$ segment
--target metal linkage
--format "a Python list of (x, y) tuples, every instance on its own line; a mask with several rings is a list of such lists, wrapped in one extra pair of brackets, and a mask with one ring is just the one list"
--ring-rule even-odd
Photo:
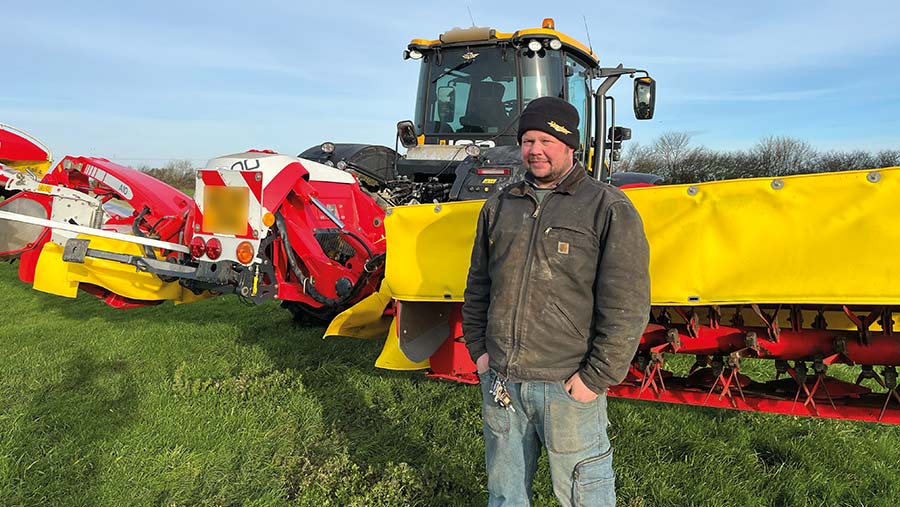
[(734, 312), (730, 320), (731, 326), (736, 327), (743, 327), (745, 322), (741, 311), (742, 309), (742, 305), (738, 305), (734, 308)]
[[(812, 361), (816, 355), (829, 359), (829, 364), (836, 362), (849, 364), (900, 365), (900, 347), (893, 335), (886, 332), (869, 331), (867, 341), (863, 344), (860, 339), (860, 329), (866, 329), (866, 321), (870, 326), (877, 317), (893, 319), (889, 309), (880, 306), (865, 308), (871, 312), (858, 326), (841, 318), (836, 320), (833, 315), (827, 316), (844, 327), (822, 329), (827, 312), (844, 314), (843, 307), (836, 305), (828, 307), (794, 305), (791, 309), (791, 327), (779, 328), (778, 309), (773, 314), (770, 309), (756, 306), (754, 319), (741, 314), (739, 309), (720, 308), (706, 307), (689, 308), (669, 307), (655, 309), (653, 321), (643, 335), (638, 349), (648, 354), (655, 347), (668, 343), (670, 347), (662, 351), (696, 355), (726, 355), (743, 349), (743, 357), (796, 361)], [(703, 312), (709, 315), (711, 325), (701, 325), (698, 315)], [(735, 325), (749, 320), (758, 321), (755, 325)], [(732, 315), (729, 319), (719, 319), (722, 314)], [(796, 328), (808, 320), (807, 327)]]
[(781, 375), (785, 375), (789, 374), (790, 369), (789, 364), (786, 360), (775, 360), (775, 368), (776, 372), (775, 379), (777, 382)]
[(886, 335), (893, 335), (893, 327), (894, 325), (893, 312), (890, 306), (883, 307), (881, 315), (877, 322), (882, 329), (882, 333)]
[(884, 382), (884, 386), (889, 390), (885, 398), (884, 404), (878, 418), (878, 421), (882, 421), (887, 410), (892, 397), (900, 403), (900, 396), (897, 392), (898, 385), (897, 380), (897, 369), (893, 366), (888, 366), (883, 370)]
[(872, 379), (876, 381), (882, 388), (887, 388), (884, 380), (875, 371), (873, 365), (862, 365), (860, 373), (856, 380), (856, 385), (860, 385), (862, 381), (868, 379)]
[(741, 352), (730, 353), (726, 363), (721, 356), (714, 357), (710, 363), (713, 373), (716, 378), (704, 401), (705, 403), (721, 383), (721, 389), (717, 400), (721, 401), (726, 395), (734, 408), (738, 406), (732, 391), (732, 387), (736, 387), (741, 398), (746, 404), (746, 399), (741, 387), (740, 368)]
[(691, 307), (689, 311), (685, 311), (683, 308), (675, 307), (674, 309), (677, 314), (684, 320), (688, 334), (691, 338), (698, 338), (700, 329), (701, 328), (696, 310), (697, 308)]
[(665, 327), (669, 325), (672, 321), (671, 316), (669, 315), (667, 307), (662, 307), (659, 311), (658, 315), (655, 318), (655, 322), (660, 325)]
[[(896, 367), (900, 365), (900, 347), (893, 335), (893, 308), (882, 306), (854, 307), (855, 312), (866, 312), (862, 318), (840, 305), (790, 305), (785, 328), (778, 326), (781, 305), (735, 307), (658, 307), (642, 339), (636, 359), (625, 382), (609, 390), (613, 396), (713, 407), (807, 416), (900, 424), (900, 387)], [(774, 360), (774, 380), (760, 382), (742, 374), (743, 359)], [(686, 377), (666, 370), (667, 353), (689, 354), (696, 357)], [(828, 376), (829, 365), (837, 364), (860, 365), (861, 370), (855, 384)], [(861, 384), (871, 378), (884, 389), (875, 392)], [(835, 312), (848, 315), (849, 321), (833, 317)], [(877, 320), (883, 331), (868, 329)], [(841, 327), (829, 328), (826, 318)], [(756, 318), (750, 318), (743, 312), (753, 310)], [(877, 374), (873, 365), (885, 365)], [(750, 320), (758, 322), (752, 326), (745, 325)], [(647, 390), (655, 394), (647, 398)]]
[(721, 310), (718, 305), (711, 305), (708, 310), (708, 319), (709, 323), (708, 326), (712, 329), (717, 329), (721, 321), (722, 315)]
[(782, 305), (777, 306), (774, 313), (770, 315), (762, 311), (758, 304), (752, 304), (751, 307), (758, 317), (765, 323), (768, 339), (773, 342), (778, 342), (781, 332), (778, 323), (777, 317)]
[(812, 324), (812, 329), (819, 330), (823, 330), (827, 329), (828, 325), (824, 314), (825, 310), (821, 305), (817, 310), (817, 314)]
[(803, 317), (801, 307), (800, 305), (791, 305), (790, 312), (788, 319), (791, 324), (791, 330), (795, 332), (802, 332), (803, 326)]
[(813, 362), (813, 370), (816, 379), (811, 389), (807, 386), (808, 378), (808, 370), (803, 362), (799, 362), (795, 366), (795, 373), (794, 377), (798, 384), (798, 389), (793, 401), (795, 405), (802, 391), (806, 394), (806, 398), (802, 404), (811, 408), (816, 416), (820, 414), (815, 402), (815, 395), (820, 387), (823, 389), (833, 409), (837, 410), (833, 399), (827, 387), (826, 378), (827, 366), (821, 358), (816, 358)]
[(709, 356), (705, 355), (695, 355), (695, 361), (689, 370), (689, 375), (692, 375), (704, 368), (709, 367), (711, 362)]
[(659, 399), (661, 392), (666, 390), (664, 375), (665, 370), (662, 369), (665, 364), (662, 349), (669, 346), (665, 345), (652, 350), (649, 359), (643, 356), (645, 365), (642, 369), (643, 377), (641, 381), (640, 393), (644, 393), (649, 387)]
[(846, 306), (841, 307), (849, 319), (856, 325), (858, 330), (860, 343), (865, 345), (869, 345), (871, 333), (869, 329), (874, 322), (884, 313), (884, 307), (877, 308), (871, 311), (868, 316), (864, 317), (857, 316), (851, 309)]

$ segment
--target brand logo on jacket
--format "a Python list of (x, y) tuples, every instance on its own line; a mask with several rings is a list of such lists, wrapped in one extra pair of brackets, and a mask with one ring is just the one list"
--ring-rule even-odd
[(565, 255), (569, 255), (569, 243), (565, 242), (558, 242), (558, 253)]

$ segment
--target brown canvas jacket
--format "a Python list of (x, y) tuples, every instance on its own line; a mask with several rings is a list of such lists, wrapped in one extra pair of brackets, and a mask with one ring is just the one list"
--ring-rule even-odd
[(490, 367), (514, 382), (530, 380), (560, 381), (579, 371), (585, 384), (598, 394), (623, 380), (650, 315), (649, 249), (639, 214), (622, 191), (588, 177), (580, 163), (539, 205), (532, 186), (523, 181), (489, 198), (481, 209), (467, 282), (463, 312), (463, 329), (468, 350), (474, 361), (485, 351), (490, 355)]

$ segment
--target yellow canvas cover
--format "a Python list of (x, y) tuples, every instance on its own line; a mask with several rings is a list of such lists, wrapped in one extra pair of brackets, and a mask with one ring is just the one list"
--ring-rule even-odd
[(416, 362), (409, 359), (401, 350), (397, 328), (397, 322), (394, 318), (390, 324), (389, 331), (384, 345), (382, 351), (376, 361), (375, 366), (379, 368), (401, 371), (405, 371), (425, 369), (430, 367), (430, 361), (426, 359), (420, 362)]
[(385, 219), (387, 254), (384, 283), (396, 299), (414, 301), (461, 301), (465, 285), (477, 220), (483, 201), (462, 201), (450, 203), (394, 207)]
[[(884, 169), (803, 175), (780, 178), (763, 178), (629, 189), (625, 191), (642, 216), (651, 251), (651, 298), (654, 305), (694, 305), (755, 303), (864, 304), (900, 304), (900, 262), (896, 261), (900, 247), (900, 196), (900, 167)], [(414, 301), (462, 301), (477, 217), (482, 201), (396, 207), (385, 221), (388, 252), (385, 283), (396, 299)]]
[(385, 316), (384, 311), (391, 301), (391, 294), (383, 284), (381, 290), (373, 294), (336, 316), (328, 326), (323, 338), (336, 337), (349, 337), (363, 339), (385, 339), (382, 350), (375, 363), (376, 367), (393, 370), (404, 371), (425, 369), (430, 367), (429, 359), (419, 362), (411, 360), (401, 351), (396, 319), (390, 316)]
[(368, 296), (352, 307), (337, 315), (329, 324), (323, 338), (340, 336), (364, 339), (382, 339), (388, 332), (393, 318), (384, 315), (385, 310), (391, 302), (392, 297), (387, 287), (383, 285), (380, 291)]

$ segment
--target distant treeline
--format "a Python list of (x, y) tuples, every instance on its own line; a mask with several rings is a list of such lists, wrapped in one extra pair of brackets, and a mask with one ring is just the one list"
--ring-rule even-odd
[(779, 176), (900, 166), (900, 149), (871, 152), (860, 150), (820, 152), (804, 141), (789, 137), (773, 136), (764, 138), (748, 150), (720, 151), (690, 145), (691, 136), (683, 132), (669, 132), (662, 135), (649, 145), (632, 144), (626, 149), (621, 161), (613, 163), (613, 171), (630, 171), (655, 174), (664, 178), (666, 183), (675, 184), (742, 178)]
[(168, 184), (189, 195), (193, 195), (195, 187), (195, 169), (189, 160), (174, 160), (167, 163), (162, 167), (158, 168), (152, 168), (146, 165), (138, 167), (137, 169), (148, 174), (153, 177)]
[[(634, 142), (625, 149), (622, 160), (614, 163), (614, 171), (629, 171), (655, 174), (663, 177), (666, 183), (673, 184), (756, 177), (767, 177), (900, 166), (900, 149), (871, 152), (860, 150), (820, 152), (804, 141), (789, 137), (773, 136), (764, 138), (748, 150), (718, 151), (699, 146), (690, 146), (691, 135), (683, 132), (669, 132), (658, 137), (651, 145), (644, 145)], [(161, 168), (139, 167), (140, 170), (189, 194), (193, 194), (195, 178), (194, 169), (189, 160), (172, 160)]]

